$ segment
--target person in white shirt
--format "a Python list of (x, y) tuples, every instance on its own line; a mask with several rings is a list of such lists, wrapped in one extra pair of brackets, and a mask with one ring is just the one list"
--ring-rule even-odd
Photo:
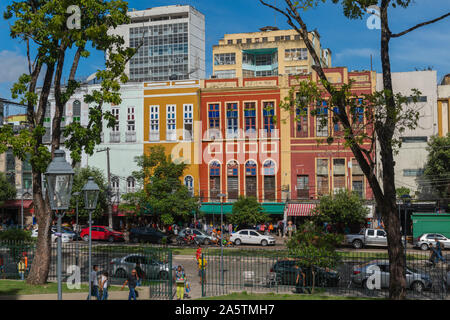
[[(98, 279), (97, 275), (98, 269), (98, 265), (94, 265), (93, 268), (93, 269), (90, 274), (90, 278), (89, 280), (91, 284), (91, 296), (94, 296), (98, 299), (96, 300), (100, 300), (98, 286)], [(89, 295), (88, 298), (89, 300)]]
[(107, 300), (108, 296), (108, 288), (109, 284), (108, 273), (107, 271), (104, 271), (101, 277), (100, 282), (100, 287), (102, 290), (102, 295), (101, 300)]

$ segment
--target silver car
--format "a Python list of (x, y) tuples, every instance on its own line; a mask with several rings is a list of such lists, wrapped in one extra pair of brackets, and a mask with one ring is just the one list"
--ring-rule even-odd
[(136, 267), (136, 263), (139, 262), (141, 267), (145, 274), (145, 279), (161, 279), (165, 280), (169, 279), (170, 268), (168, 263), (165, 263), (144, 255), (136, 254), (131, 254), (120, 258), (116, 258), (111, 261), (111, 271), (113, 275), (117, 278), (126, 279), (130, 275), (132, 270)]
[(425, 251), (429, 249), (431, 245), (432, 246), (436, 247), (436, 243), (435, 239), (438, 239), (442, 246), (441, 249), (446, 249), (450, 248), (450, 239), (449, 239), (441, 234), (433, 233), (426, 233), (417, 238), (414, 242), (414, 247), (420, 248)]
[[(353, 273), (351, 277), (352, 282), (367, 289), (380, 289), (389, 288), (389, 276), (390, 278), (389, 264), (389, 260), (375, 260), (361, 265), (355, 266), (353, 269)], [(406, 277), (407, 287), (419, 293), (426, 289), (430, 289), (432, 285), (432, 281), (430, 275), (421, 272), (410, 267), (406, 267)], [(375, 285), (368, 283), (369, 277), (374, 281)], [(377, 282), (378, 282), (379, 287), (375, 287)], [(376, 280), (374, 279), (380, 277)]]

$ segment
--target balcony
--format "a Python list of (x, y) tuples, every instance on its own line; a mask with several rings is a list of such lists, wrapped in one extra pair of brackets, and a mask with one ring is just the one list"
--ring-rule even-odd
[(110, 132), (110, 143), (120, 143), (120, 132)]
[(160, 136), (159, 131), (151, 131), (149, 136), (149, 140), (152, 141), (160, 141)]
[(126, 132), (126, 142), (136, 142), (136, 132), (132, 131), (128, 132)]

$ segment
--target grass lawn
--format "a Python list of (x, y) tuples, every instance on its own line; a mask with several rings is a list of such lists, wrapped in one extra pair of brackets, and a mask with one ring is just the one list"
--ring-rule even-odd
[[(27, 284), (25, 281), (17, 280), (0, 280), (0, 296), (19, 295), (45, 294), (57, 294), (58, 290), (57, 283), (48, 283), (44, 285), (35, 285), (37, 286)], [(77, 293), (84, 292), (88, 293), (89, 289), (89, 286), (85, 284), (81, 284), (81, 289), (72, 289), (74, 290), (69, 289), (65, 283), (61, 286), (64, 293)], [(111, 286), (108, 291), (119, 291), (121, 287)]]
[(273, 293), (261, 294), (250, 294), (245, 291), (241, 293), (233, 293), (228, 295), (212, 297), (205, 298), (201, 298), (198, 300), (381, 300), (379, 299), (359, 297), (333, 296), (318, 294), (277, 294)]

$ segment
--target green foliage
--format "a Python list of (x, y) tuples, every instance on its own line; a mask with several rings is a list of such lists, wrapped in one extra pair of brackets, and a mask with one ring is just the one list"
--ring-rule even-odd
[(0, 241), (19, 241), (30, 242), (34, 240), (31, 236), (31, 231), (24, 230), (14, 228), (16, 229), (10, 229), (3, 231), (0, 232)]
[(364, 205), (364, 201), (360, 198), (358, 194), (345, 190), (340, 190), (339, 192), (331, 196), (327, 195), (321, 197), (319, 205), (314, 209), (315, 213), (314, 218), (313, 218), (318, 225), (321, 225), (326, 222), (332, 224), (337, 224), (342, 223), (346, 225), (350, 224), (363, 223), (369, 210)]
[(199, 203), (197, 198), (191, 196), (188, 189), (182, 182), (184, 172), (187, 168), (186, 163), (174, 163), (170, 155), (166, 155), (164, 147), (160, 146), (150, 147), (150, 154), (137, 157), (136, 161), (141, 170), (132, 173), (139, 184), (145, 186), (142, 190), (129, 194), (127, 194), (122, 197), (127, 203), (120, 208), (141, 212), (147, 210), (156, 221), (160, 221), (164, 224), (173, 224), (177, 219), (186, 220), (194, 212), (198, 212), (199, 208)]
[[(367, 8), (370, 6), (379, 4), (379, 0), (331, 0), (335, 4), (340, 2), (342, 5), (344, 14), (347, 18), (352, 19), (362, 19), (367, 12)], [(390, 4), (394, 9), (398, 6), (405, 8), (413, 1), (411, 0), (392, 0)]]
[(396, 191), (397, 197), (400, 198), (405, 195), (410, 195), (411, 191), (409, 188), (403, 187), (399, 187), (401, 188), (397, 188)]
[[(77, 169), (76, 168), (73, 182), (72, 193), (79, 192), (81, 193), (78, 197), (78, 211), (79, 217), (84, 218), (88, 218), (89, 214), (89, 211), (84, 209), (85, 206), (84, 201), (84, 195), (82, 191), (83, 187), (88, 181), (88, 177), (93, 177), (95, 183), (99, 186), (100, 190), (96, 209), (92, 213), (92, 218), (97, 218), (103, 216), (103, 213), (107, 211), (108, 206), (107, 197), (107, 182), (101, 170), (96, 168), (90, 167), (85, 168)], [(72, 210), (75, 214), (76, 207), (76, 203), (77, 197), (72, 196), (70, 201), (70, 205), (69, 210)]]
[(450, 194), (450, 132), (445, 137), (433, 136), (428, 143), (427, 149), (428, 153), (427, 161), (424, 172), (424, 176), (427, 180), (427, 184), (437, 191), (440, 197), (445, 198), (449, 198)]
[(252, 197), (248, 197), (240, 196), (238, 200), (233, 204), (232, 211), (232, 215), (229, 217), (231, 222), (238, 225), (252, 225), (260, 223), (268, 222), (268, 214), (264, 213), (261, 205), (256, 198)]
[(301, 258), (302, 260), (302, 264), (306, 266), (317, 266), (327, 268), (335, 267), (340, 260), (340, 255), (336, 252), (336, 248), (342, 243), (344, 239), (343, 235), (323, 232), (321, 228), (317, 226), (314, 222), (310, 221), (299, 227), (287, 243), (287, 247), (290, 255)]
[(13, 185), (7, 180), (6, 175), (2, 172), (0, 172), (0, 205), (4, 203), (2, 202), (6, 200), (15, 199), (16, 197), (17, 192), (15, 186), (16, 185)]

